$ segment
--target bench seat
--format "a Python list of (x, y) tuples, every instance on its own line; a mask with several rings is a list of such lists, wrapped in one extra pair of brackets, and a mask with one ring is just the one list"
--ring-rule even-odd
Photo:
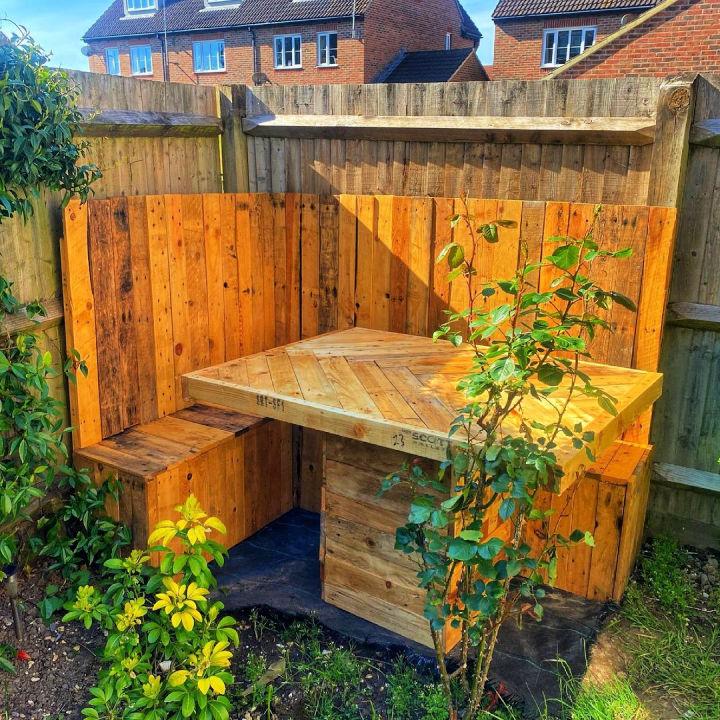
[[(122, 490), (117, 505), (109, 509), (112, 515), (126, 523), (132, 529), (135, 547), (145, 547), (149, 533), (159, 520), (174, 518), (174, 506), (181, 504), (193, 492), (206, 512), (221, 518), (229, 532), (222, 540), (229, 547), (243, 540), (292, 507), (292, 479), (289, 465), (291, 434), (290, 427), (274, 421), (205, 405), (195, 405), (153, 421), (133, 426), (96, 444), (77, 450), (74, 454), (77, 467), (87, 467), (98, 482), (109, 475), (117, 476)], [(265, 470), (263, 477), (258, 477), (256, 470), (261, 461)]]

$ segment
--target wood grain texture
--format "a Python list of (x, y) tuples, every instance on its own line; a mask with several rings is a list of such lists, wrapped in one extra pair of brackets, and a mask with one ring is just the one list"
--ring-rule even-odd
[[(450, 343), (402, 334), (356, 328), (305, 340), (246, 358), (246, 369), (239, 372), (236, 362), (184, 374), (183, 383), (187, 397), (244, 412), (259, 412), (268, 417), (389, 448), (401, 449), (421, 457), (443, 460), (447, 453), (449, 428), (466, 399), (455, 387), (470, 367), (472, 353), (466, 348), (454, 348)], [(577, 395), (568, 402), (567, 423), (581, 422), (585, 430), (595, 433), (591, 446), (598, 454), (607, 449), (627, 426), (660, 395), (660, 375), (583, 362), (582, 367), (591, 379), (617, 399), (615, 417), (601, 410), (594, 400)], [(564, 473), (558, 489), (562, 491), (571, 486), (586, 467), (586, 454), (572, 447), (569, 441), (559, 440), (556, 455)], [(290, 392), (283, 388), (268, 361), (279, 354), (286, 356), (285, 364), (292, 366), (297, 383)], [(542, 403), (529, 398), (524, 403), (523, 416), (543, 422), (548, 410)], [(372, 362), (382, 382), (364, 386), (366, 375), (355, 372), (355, 363)], [(397, 395), (416, 415), (399, 421), (394, 409)], [(506, 431), (513, 432), (510, 420)]]
[[(648, 138), (637, 139), (636, 145), (622, 147), (609, 137), (605, 145), (587, 145), (588, 138), (565, 138), (565, 145), (554, 145), (544, 140), (541, 132), (525, 136), (523, 145), (506, 136), (463, 138), (464, 142), (448, 142), (448, 133), (431, 141), (409, 136), (407, 127), (401, 137), (334, 139), (315, 137), (301, 139), (276, 137), (273, 141), (286, 146), (300, 142), (301, 152), (281, 152), (266, 162), (283, 162), (284, 170), (273, 173), (263, 165), (250, 168), (251, 187), (263, 191), (286, 189), (273, 185), (273, 177), (282, 178), (288, 190), (306, 193), (361, 193), (455, 197), (465, 192), (476, 197), (503, 197), (513, 199), (637, 203), (647, 203), (652, 145), (643, 145)], [(500, 125), (520, 125), (531, 116), (536, 127), (552, 118), (595, 118), (599, 122), (634, 118), (654, 125), (660, 80), (640, 78), (555, 83), (516, 81), (398, 86), (382, 85), (333, 87), (313, 86), (299, 87), (291, 93), (279, 93), (270, 88), (253, 88), (248, 93), (246, 111), (248, 118), (261, 115), (293, 115), (297, 123), (306, 123), (310, 134), (325, 132), (312, 125), (325, 117), (329, 125), (358, 124), (380, 121), (423, 128), (432, 117), (453, 118), (452, 129), (484, 120)], [(256, 156), (270, 139), (249, 136), (249, 154)], [(338, 122), (338, 116), (347, 116), (349, 107), (357, 110), (357, 116)], [(303, 97), (302, 106), (294, 100)]]

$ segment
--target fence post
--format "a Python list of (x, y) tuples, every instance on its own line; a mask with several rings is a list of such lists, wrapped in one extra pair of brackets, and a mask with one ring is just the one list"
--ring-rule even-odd
[(221, 137), (221, 149), (223, 180), (223, 188), (224, 192), (236, 193), (249, 191), (248, 156), (247, 138), (242, 129), (242, 120), (246, 113), (246, 99), (247, 85), (223, 85), (218, 87), (219, 103), (219, 113), (225, 125)]
[(689, 137), (694, 111), (695, 89), (695, 78), (682, 77), (668, 81), (661, 86), (656, 113), (656, 133), (653, 151), (649, 182), (648, 205), (678, 207), (681, 201), (685, 180), (689, 150)]

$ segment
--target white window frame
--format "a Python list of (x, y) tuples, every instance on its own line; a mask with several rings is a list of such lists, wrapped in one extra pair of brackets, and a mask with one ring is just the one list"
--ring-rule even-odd
[[(106, 68), (107, 74), (112, 75), (120, 76), (122, 74), (119, 48), (115, 47), (110, 47), (105, 49), (105, 58)], [(117, 64), (117, 72), (112, 72), (110, 59), (111, 54), (115, 55), (115, 60)]]
[[(193, 69), (196, 74), (211, 73), (219, 73), (226, 72), (225, 39), (212, 39), (210, 40), (202, 40), (193, 42)], [(215, 49), (213, 46), (217, 46), (222, 49), (217, 53), (218, 61), (218, 68), (198, 68), (198, 52), (202, 53), (201, 58), (205, 59), (204, 47), (211, 46), (211, 56)]]
[(448, 32), (447, 32), (445, 36), (445, 50), (449, 52), (452, 48), (452, 33)]
[[(152, 49), (151, 45), (137, 45), (133, 46), (130, 46), (130, 60), (131, 74), (134, 76), (149, 76), (153, 75), (153, 62)], [(147, 50), (149, 59), (149, 69), (142, 72), (135, 72), (135, 64), (133, 61), (133, 52), (141, 50)]]
[[(274, 69), (279, 70), (302, 69), (302, 36), (299, 34), (286, 34), (284, 35), (277, 35), (273, 37), (273, 51)], [(292, 49), (293, 60), (293, 64), (285, 64), (287, 49), (286, 44), (289, 40), (293, 43), (293, 51)], [(299, 58), (299, 63), (295, 63), (295, 53), (294, 44), (296, 38), (299, 42), (299, 48), (298, 52)], [(278, 64), (278, 41), (283, 42), (282, 50), (280, 54), (281, 64)]]
[[(541, 67), (546, 68), (554, 68), (562, 66), (571, 59), (570, 54), (571, 45), (570, 40), (573, 31), (581, 31), (582, 34), (580, 55), (597, 42), (597, 26), (575, 26), (573, 27), (549, 28), (544, 30), (543, 35), (541, 62)], [(567, 55), (565, 59), (558, 61), (557, 55), (558, 45), (558, 37), (561, 32), (569, 32)], [(552, 50), (552, 60), (549, 64), (545, 60), (548, 47), (548, 37), (553, 35), (554, 43)], [(586, 37), (588, 32), (593, 32), (593, 38), (592, 44), (586, 46)]]
[[(318, 67), (337, 67), (339, 64), (338, 60), (339, 50), (339, 37), (337, 31), (325, 31), (317, 34), (317, 63)], [(336, 54), (335, 63), (329, 62), (330, 52), (330, 43), (329, 41), (331, 36), (335, 36)], [(326, 39), (325, 53), (325, 58), (322, 57), (323, 54), (321, 50), (321, 36)]]
[[(124, 3), (126, 15), (151, 15), (158, 11), (158, 0), (124, 0)], [(131, 7), (131, 3), (137, 3), (140, 7)]]

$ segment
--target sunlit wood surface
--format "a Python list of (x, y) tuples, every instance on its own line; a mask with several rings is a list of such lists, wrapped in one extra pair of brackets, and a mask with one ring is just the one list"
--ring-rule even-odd
[[(185, 394), (192, 399), (273, 418), (439, 461), (446, 458), (450, 427), (468, 398), (457, 390), (457, 383), (471, 368), (472, 352), (468, 347), (456, 348), (446, 342), (434, 342), (428, 338), (357, 328), (307, 339), (182, 376)], [(582, 367), (596, 385), (616, 398), (617, 416), (602, 410), (594, 399), (575, 393), (569, 402), (564, 422), (571, 427), (578, 423), (595, 435), (590, 445), (596, 455), (609, 447), (635, 418), (661, 395), (662, 379), (660, 374), (585, 362)], [(574, 448), (570, 439), (559, 435), (556, 453), (564, 472), (560, 492), (571, 485), (589, 462), (585, 450)], [(550, 422), (558, 416), (548, 404), (528, 397), (503, 429), (508, 433), (517, 431), (520, 422)], [(553, 396), (555, 405), (562, 405), (568, 392), (562, 386)]]

